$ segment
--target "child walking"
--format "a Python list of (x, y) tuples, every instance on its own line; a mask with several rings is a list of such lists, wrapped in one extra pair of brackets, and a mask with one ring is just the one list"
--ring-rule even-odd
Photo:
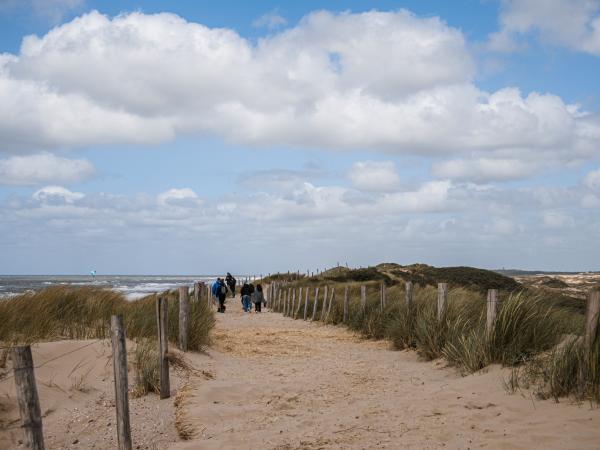
[(261, 284), (257, 284), (256, 288), (253, 295), (253, 300), (255, 307), (255, 312), (261, 312), (261, 305), (266, 302), (263, 293), (263, 289)]

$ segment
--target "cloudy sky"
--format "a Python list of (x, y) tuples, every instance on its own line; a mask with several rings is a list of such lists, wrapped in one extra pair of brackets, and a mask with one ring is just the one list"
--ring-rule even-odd
[(200, 2), (57, 0), (0, 0), (0, 273), (25, 274), (87, 273), (180, 274), (318, 269), (339, 263), (362, 266), (384, 261), (553, 270), (600, 270), (600, 0), (324, 1), (220, 1), (217, 7)]

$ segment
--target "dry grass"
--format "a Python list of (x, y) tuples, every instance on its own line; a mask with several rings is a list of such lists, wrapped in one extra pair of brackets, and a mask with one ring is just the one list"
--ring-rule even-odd
[(358, 337), (353, 336), (344, 331), (330, 328), (312, 327), (308, 329), (289, 328), (261, 328), (219, 329), (214, 332), (215, 348), (220, 351), (231, 354), (237, 357), (245, 358), (289, 356), (298, 357), (304, 357), (318, 353), (322, 351), (318, 345), (314, 345), (310, 342), (321, 340), (326, 341), (333, 341), (356, 342)]
[[(131, 339), (156, 337), (155, 294), (135, 301), (127, 301), (122, 294), (114, 291), (92, 287), (79, 287), (55, 286), (33, 293), (27, 293), (0, 302), (0, 341), (10, 345), (18, 343), (23, 344), (49, 340), (68, 339), (108, 338), (110, 334), (110, 316), (117, 314), (123, 314), (126, 336)], [(190, 350), (201, 350), (210, 344), (210, 332), (215, 322), (213, 311), (203, 302), (192, 302), (189, 306), (189, 323), (188, 346)], [(169, 341), (178, 342), (178, 292), (167, 292), (160, 295), (169, 297)]]
[[(520, 366), (508, 384), (513, 386), (537, 384), (539, 395), (558, 398), (565, 395), (600, 400), (600, 348), (590, 357), (584, 357), (577, 339), (565, 346), (555, 347), (564, 334), (581, 335), (583, 331), (583, 317), (576, 308), (556, 302), (554, 298), (548, 298), (541, 292), (524, 291), (512, 294), (500, 292), (501, 302), (493, 331), (488, 334), (485, 329), (485, 297), (483, 293), (465, 288), (450, 289), (448, 300), (448, 310), (442, 322), (437, 319), (437, 290), (431, 286), (413, 288), (413, 308), (408, 312), (404, 299), (405, 293), (402, 285), (387, 286), (387, 306), (382, 309), (380, 298), (380, 281), (360, 283), (349, 283), (349, 320), (345, 325), (370, 339), (390, 339), (397, 349), (413, 348), (425, 359), (434, 359), (442, 356), (464, 374), (474, 372), (494, 363), (510, 366)], [(337, 292), (327, 323), (340, 324), (343, 320), (343, 295), (345, 284), (327, 283)], [(309, 287), (308, 318), (313, 314), (315, 280), (311, 284), (297, 283), (292, 287)], [(322, 318), (324, 283), (317, 281), (320, 290), (316, 318)], [(367, 300), (364, 311), (360, 304), (360, 284), (367, 285)], [(259, 343), (271, 352), (267, 340)], [(299, 344), (295, 349), (300, 355), (304, 351)], [(252, 346), (243, 353), (256, 353)], [(288, 338), (293, 349), (294, 343), (292, 334)], [(302, 308), (297, 318), (304, 317)]]

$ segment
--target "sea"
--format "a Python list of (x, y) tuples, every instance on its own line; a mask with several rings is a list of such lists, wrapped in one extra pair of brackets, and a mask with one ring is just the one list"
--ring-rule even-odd
[[(108, 288), (122, 293), (131, 301), (149, 294), (160, 292), (186, 285), (191, 287), (194, 282), (213, 282), (217, 276), (205, 275), (182, 276), (162, 275), (98, 275), (94, 277), (90, 275), (63, 275), (59, 276), (33, 275), (24, 276), (18, 275), (0, 275), (0, 299), (10, 297), (28, 291), (36, 291), (51, 286), (61, 285), (80, 286), (92, 286)], [(234, 275), (239, 282), (243, 279), (243, 275)]]

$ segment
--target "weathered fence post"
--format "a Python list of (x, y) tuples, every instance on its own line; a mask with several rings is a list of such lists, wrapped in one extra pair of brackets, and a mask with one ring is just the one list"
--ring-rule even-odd
[(319, 287), (316, 287), (315, 290), (315, 298), (313, 307), (312, 318), (311, 320), (314, 321), (316, 320), (316, 317), (318, 305), (318, 301)]
[(195, 282), (194, 285), (194, 300), (197, 304), (200, 300), (200, 296), (201, 288), (200, 282)]
[(188, 313), (189, 309), (188, 288), (187, 286), (180, 286), (179, 289), (179, 347), (182, 352), (187, 352), (188, 346)]
[(324, 292), (322, 309), (320, 319), (323, 322), (325, 317), (327, 304), (328, 286), (325, 286), (324, 288)]
[(361, 287), (361, 296), (360, 300), (361, 308), (362, 313), (365, 313), (366, 307), (366, 287), (367, 286), (363, 285)]
[(298, 315), (301, 307), (302, 301), (303, 287), (300, 287), (299, 289), (299, 293), (297, 307), (294, 314), (294, 319), (297, 318)]
[(381, 290), (380, 295), (381, 310), (383, 311), (385, 309), (386, 305), (386, 293), (385, 284), (382, 280), (380, 290)]
[(280, 289), (278, 289), (278, 300), (277, 307), (276, 311), (279, 312), (281, 311), (282, 292), (282, 290)]
[(497, 313), (498, 300), (497, 295), (497, 289), (489, 289), (487, 292), (487, 310), (486, 327), (486, 331), (488, 335), (492, 333)]
[(587, 305), (585, 325), (584, 347), (587, 354), (589, 356), (591, 352), (597, 336), (598, 328), (598, 323), (600, 315), (600, 291), (595, 290), (588, 293), (587, 300)]
[(113, 359), (115, 394), (118, 446), (119, 450), (131, 450), (132, 446), (129, 409), (128, 396), (128, 376), (126, 346), (126, 340), (123, 324), (123, 316), (114, 314), (111, 318), (111, 336)]
[(442, 321), (446, 315), (447, 309), (448, 287), (447, 283), (438, 283), (438, 292), (437, 313), (437, 317), (438, 321)]
[(336, 289), (332, 288), (326, 315), (325, 318), (325, 322), (327, 322), (329, 316), (331, 311), (333, 301), (335, 300), (335, 290)]
[(308, 285), (305, 292), (304, 312), (303, 316), (303, 320), (307, 321), (308, 305), (309, 290)]
[(349, 294), (348, 290), (349, 290), (348, 286), (346, 284), (344, 291), (343, 315), (343, 323), (347, 323), (349, 318)]
[(407, 309), (409, 313), (412, 308), (413, 298), (413, 282), (409, 281), (405, 283), (405, 302)]
[(22, 427), (24, 430), (24, 442), (27, 449), (44, 450), (42, 419), (36, 384), (32, 355), (30, 346), (21, 346), (12, 348), (12, 359), (17, 399), (20, 412)]
[(156, 303), (157, 322), (158, 330), (159, 353), (160, 373), (160, 399), (170, 398), (169, 362), (168, 359), (168, 301), (166, 297), (158, 297)]

